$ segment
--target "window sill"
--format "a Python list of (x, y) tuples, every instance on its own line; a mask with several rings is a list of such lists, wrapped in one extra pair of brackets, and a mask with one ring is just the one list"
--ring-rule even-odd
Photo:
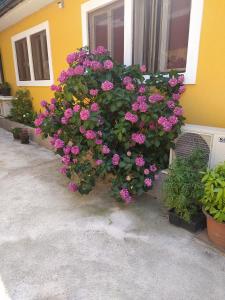
[(41, 87), (41, 86), (45, 87), (50, 86), (55, 82), (52, 80), (40, 80), (38, 81), (19, 81), (17, 82), (17, 86), (32, 86), (36, 87), (37, 86)]

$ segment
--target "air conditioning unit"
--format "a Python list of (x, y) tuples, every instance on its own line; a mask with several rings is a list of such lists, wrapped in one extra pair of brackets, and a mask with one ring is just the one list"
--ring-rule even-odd
[(188, 124), (182, 127), (182, 133), (178, 137), (175, 142), (175, 149), (171, 149), (170, 154), (170, 165), (176, 157), (184, 158), (190, 155), (193, 150), (197, 148), (203, 150), (206, 158), (208, 162), (208, 167), (212, 168), (218, 164), (225, 162), (225, 128), (207, 127), (208, 126), (190, 125)]

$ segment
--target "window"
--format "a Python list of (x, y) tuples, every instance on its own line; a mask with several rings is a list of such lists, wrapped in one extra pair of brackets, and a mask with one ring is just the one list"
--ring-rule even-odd
[(48, 22), (45, 22), (28, 30), (17, 35), (12, 38), (12, 43), (14, 56), (14, 60), (17, 83), (18, 86), (50, 86), (53, 82), (53, 77), (50, 46), (49, 31), (48, 26)]
[(99, 45), (103, 46), (108, 49), (111, 53), (114, 59), (120, 63), (123, 63), (124, 49), (124, 1), (118, 1), (114, 4), (110, 5), (106, 7), (93, 12), (89, 14), (88, 19), (89, 17), (89, 32), (90, 48), (91, 50), (95, 49)]
[(141, 64), (145, 64), (150, 72), (155, 72), (157, 71), (166, 72), (174, 68), (185, 75), (185, 82), (191, 84), (195, 83), (197, 68), (202, 16), (204, 0), (122, 0), (90, 0), (82, 5), (82, 14), (83, 46), (89, 45), (91, 49), (99, 45), (102, 45), (109, 49), (114, 59), (129, 65), (133, 63)]

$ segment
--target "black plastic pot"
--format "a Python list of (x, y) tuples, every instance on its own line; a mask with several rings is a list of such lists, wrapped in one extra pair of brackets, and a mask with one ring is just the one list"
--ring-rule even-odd
[(20, 135), (20, 139), (22, 144), (29, 144), (29, 135), (27, 130), (25, 129), (23, 129)]
[(9, 87), (3, 87), (1, 90), (1, 95), (4, 96), (10, 96), (11, 94), (11, 88)]
[(193, 233), (204, 229), (206, 228), (206, 219), (205, 215), (201, 212), (198, 213), (189, 223), (184, 220), (177, 215), (174, 210), (170, 210), (169, 213), (169, 222), (174, 225), (185, 229)]

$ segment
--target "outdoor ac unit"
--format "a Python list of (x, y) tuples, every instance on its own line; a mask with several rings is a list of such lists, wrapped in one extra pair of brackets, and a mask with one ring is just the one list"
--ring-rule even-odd
[(212, 168), (218, 164), (225, 162), (225, 128), (219, 128), (203, 126), (195, 125), (186, 125), (181, 128), (182, 132), (175, 142), (175, 149), (171, 149), (170, 154), (170, 165), (176, 157), (186, 158), (194, 149), (199, 148), (203, 150), (209, 167)]

